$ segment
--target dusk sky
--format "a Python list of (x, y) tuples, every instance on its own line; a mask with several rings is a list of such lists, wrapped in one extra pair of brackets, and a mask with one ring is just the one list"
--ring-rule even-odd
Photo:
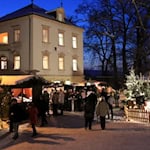
[[(63, 2), (63, 6), (65, 10), (66, 16), (72, 16), (74, 12), (74, 11), (82, 1), (83, 0), (33, 0), (34, 4), (35, 4), (45, 9), (51, 11), (49, 10), (57, 9), (55, 8), (60, 7), (61, 1)], [(1, 17), (15, 11), (28, 5), (31, 4), (32, 0), (0, 0), (0, 17)]]

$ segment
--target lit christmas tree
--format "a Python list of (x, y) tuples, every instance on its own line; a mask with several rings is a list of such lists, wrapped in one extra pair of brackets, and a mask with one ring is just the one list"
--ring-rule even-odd
[(142, 75), (139, 76), (135, 74), (135, 72), (133, 68), (130, 70), (129, 76), (128, 74), (126, 77), (127, 79), (125, 84), (126, 86), (126, 90), (124, 92), (127, 98), (127, 100), (136, 100), (137, 97), (144, 96), (145, 94), (145, 90), (144, 85), (145, 81), (146, 81)]

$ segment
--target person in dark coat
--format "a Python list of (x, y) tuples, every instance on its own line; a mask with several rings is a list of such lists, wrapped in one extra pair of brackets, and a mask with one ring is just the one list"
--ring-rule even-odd
[(14, 131), (13, 126), (13, 115), (11, 114), (12, 112), (12, 108), (14, 104), (14, 103), (13, 99), (10, 103), (9, 110), (9, 132), (13, 132)]
[(55, 92), (54, 91), (52, 99), (53, 105), (53, 116), (57, 116), (58, 114), (58, 110), (59, 98), (59, 94), (56, 89)]
[(42, 98), (45, 104), (46, 113), (49, 117), (49, 93), (45, 90), (42, 95)]
[(40, 126), (42, 127), (46, 124), (48, 124), (48, 122), (46, 118), (46, 110), (47, 106), (46, 108), (46, 103), (43, 99), (42, 94), (40, 97), (40, 101), (39, 99), (37, 106), (38, 105), (39, 116), (41, 117), (41, 125)]
[(87, 96), (90, 101), (90, 103), (93, 108), (92, 107), (93, 115), (93, 120), (94, 118), (95, 107), (97, 103), (97, 96), (95, 92), (90, 88), (91, 89), (87, 92)]
[(92, 124), (94, 116), (95, 108), (96, 103), (97, 99), (96, 95), (92, 92), (85, 98), (84, 111), (85, 125), (85, 129), (89, 128), (87, 129), (91, 130), (92, 128)]
[(13, 124), (14, 134), (13, 139), (17, 139), (19, 135), (18, 134), (19, 124), (22, 120), (22, 115), (21, 117), (22, 111), (22, 110), (19, 104), (18, 104), (16, 99), (14, 99), (16, 98), (12, 99), (12, 105), (10, 109), (10, 116), (12, 120)]

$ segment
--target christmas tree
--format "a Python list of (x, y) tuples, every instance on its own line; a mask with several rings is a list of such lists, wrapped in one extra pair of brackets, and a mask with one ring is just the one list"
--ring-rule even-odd
[(127, 98), (127, 100), (136, 100), (137, 97), (144, 96), (146, 95), (146, 91), (145, 91), (147, 86), (149, 86), (150, 87), (147, 83), (147, 80), (145, 80), (144, 76), (140, 75), (141, 76), (136, 75), (134, 70), (132, 67), (129, 73), (130, 74), (126, 76), (126, 84), (125, 82), (126, 88), (124, 92)]

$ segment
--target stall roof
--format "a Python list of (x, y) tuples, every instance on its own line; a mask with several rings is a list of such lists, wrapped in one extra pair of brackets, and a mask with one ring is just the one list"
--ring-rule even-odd
[(0, 86), (12, 86), (20, 84), (24, 84), (22, 83), (27, 82), (31, 80), (39, 80), (43, 83), (47, 84), (48, 82), (48, 81), (41, 77), (36, 75), (7, 75), (3, 76), (0, 76)]

